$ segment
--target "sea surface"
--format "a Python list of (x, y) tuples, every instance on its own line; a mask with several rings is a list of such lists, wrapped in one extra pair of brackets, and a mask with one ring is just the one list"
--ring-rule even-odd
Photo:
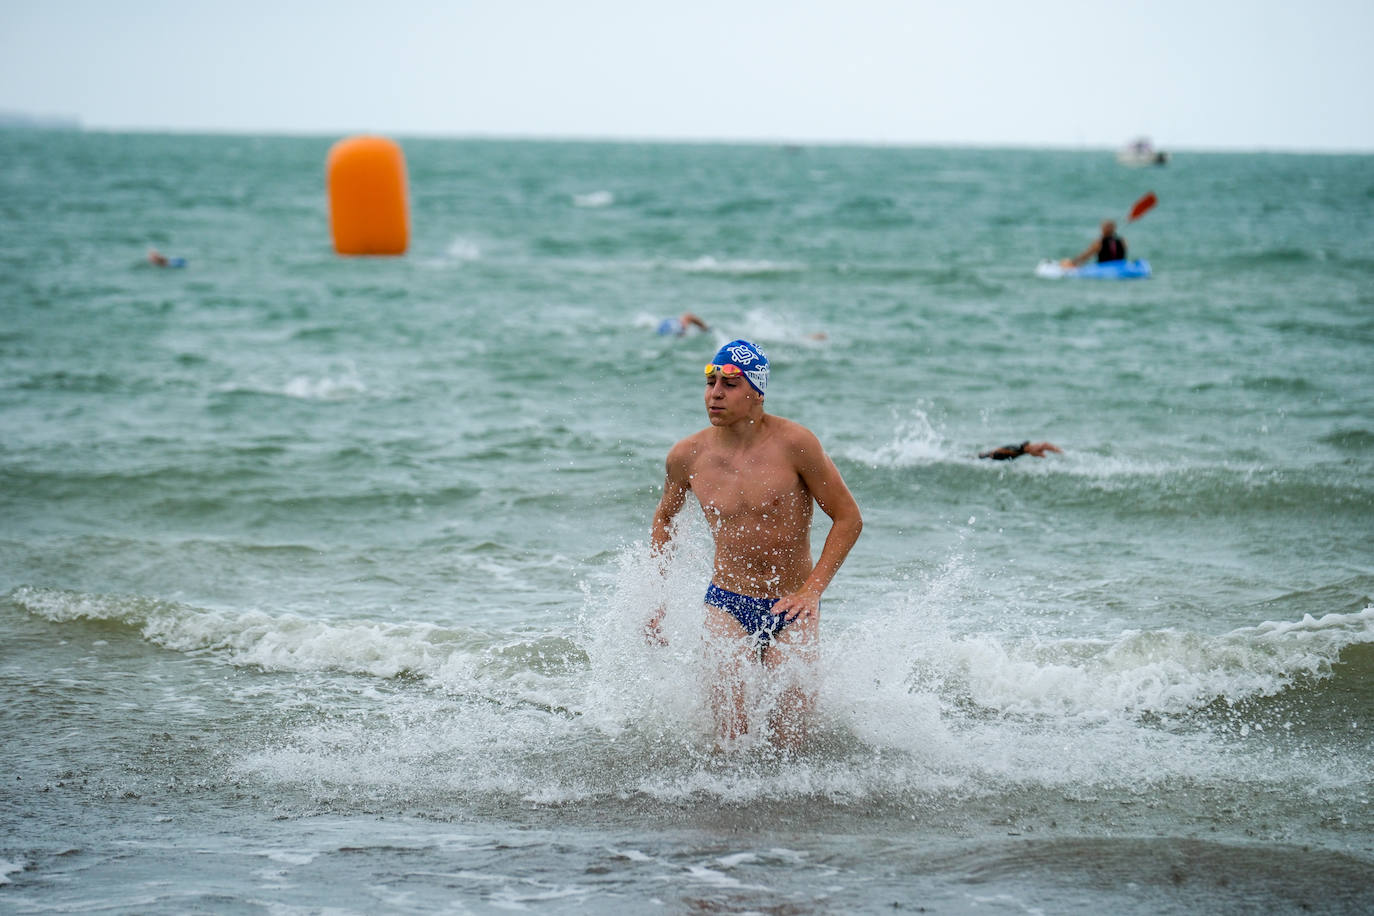
[[(1166, 169), (1127, 170), (1107, 151), (398, 139), (406, 155), (413, 239), (404, 258), (339, 258), (330, 243), (324, 160), (336, 137), (199, 136), (0, 130), (0, 849), (0, 910), (11, 913), (994, 913), (1368, 913), (1374, 868), (1374, 156), (1175, 153)], [(689, 503), (666, 578), (645, 556), (668, 447), (705, 425), (701, 365), (735, 335), (760, 342), (774, 362), (766, 408), (816, 432), (859, 501), (867, 528), (824, 598), (813, 739), (788, 755), (765, 741), (770, 678), (752, 679), (752, 735), (716, 753), (700, 632), (710, 556), (709, 532)], [(1120, 231), (1156, 274), (1140, 281), (1039, 280), (1036, 262), (1077, 253), (1148, 190), (1160, 203)], [(1054, 441), (1064, 454), (990, 463), (977, 451), (1025, 439)], [(678, 338), (656, 335), (658, 320), (692, 310), (712, 331)], [(667, 647), (647, 646), (638, 628), (657, 603), (667, 604)], [(182, 270), (150, 266), (148, 248), (187, 259)]]

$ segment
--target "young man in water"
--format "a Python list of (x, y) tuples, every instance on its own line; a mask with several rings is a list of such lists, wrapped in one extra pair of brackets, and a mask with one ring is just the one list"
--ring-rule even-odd
[[(769, 373), (768, 359), (755, 344), (738, 339), (722, 347), (705, 370), (705, 403), (710, 426), (674, 444), (667, 457), (664, 491), (652, 523), (651, 543), (654, 554), (661, 557), (669, 546), (672, 522), (692, 491), (701, 505), (715, 544), (713, 576), (705, 597), (707, 636), (724, 654), (713, 697), (720, 740), (740, 737), (748, 728), (744, 691), (745, 665), (758, 663), (774, 669), (794, 655), (813, 656), (818, 642), (820, 599), (861, 533), (861, 512), (838, 470), (812, 432), (796, 423), (764, 412), (764, 399)], [(774, 743), (793, 750), (802, 742), (812, 697), (801, 687), (793, 684), (784, 692), (771, 722)], [(813, 564), (809, 545), (814, 503), (833, 520), (818, 561)], [(662, 640), (658, 626), (664, 612), (661, 608), (647, 626), (650, 637)]]

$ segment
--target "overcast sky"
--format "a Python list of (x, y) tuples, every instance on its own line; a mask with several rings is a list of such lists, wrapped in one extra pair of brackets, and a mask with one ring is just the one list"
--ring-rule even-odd
[(1111, 147), (1147, 134), (1163, 149), (1374, 150), (1374, 2), (1366, 0), (1155, 0), (1149, 3), (920, 0), (698, 0), (671, 4), (645, 0), (489, 0), (478, 2), (251, 0), (218, 3), (98, 0), (0, 0), (0, 110), (78, 117), (88, 128), (343, 134), (369, 130), (394, 135), (592, 137)]

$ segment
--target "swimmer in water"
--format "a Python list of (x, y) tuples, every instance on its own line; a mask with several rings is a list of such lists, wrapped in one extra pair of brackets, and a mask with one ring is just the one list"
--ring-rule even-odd
[(703, 331), (709, 331), (710, 329), (706, 322), (696, 315), (689, 311), (676, 318), (672, 317), (664, 318), (657, 326), (657, 334), (664, 336), (685, 336), (691, 328), (695, 327)]
[(147, 256), (147, 261), (154, 266), (166, 268), (168, 267), (175, 268), (184, 267), (186, 262), (184, 258), (176, 257), (170, 258), (162, 254), (155, 249), (149, 249)]
[(1033, 443), (1028, 440), (1018, 444), (1007, 445), (977, 454), (980, 459), (1003, 460), (1011, 460), (1024, 455), (1030, 455), (1034, 457), (1043, 458), (1046, 452), (1062, 453), (1061, 449), (1052, 443), (1048, 442), (1039, 442)]

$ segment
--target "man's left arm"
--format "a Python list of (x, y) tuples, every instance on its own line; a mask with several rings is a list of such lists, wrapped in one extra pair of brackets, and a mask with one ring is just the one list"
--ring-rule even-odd
[(806, 431), (793, 446), (797, 459), (797, 470), (809, 492), (832, 522), (820, 556), (801, 589), (779, 601), (773, 613), (785, 613), (788, 620), (817, 613), (821, 596), (836, 574), (860, 535), (864, 523), (858, 505), (839, 472), (814, 435)]

